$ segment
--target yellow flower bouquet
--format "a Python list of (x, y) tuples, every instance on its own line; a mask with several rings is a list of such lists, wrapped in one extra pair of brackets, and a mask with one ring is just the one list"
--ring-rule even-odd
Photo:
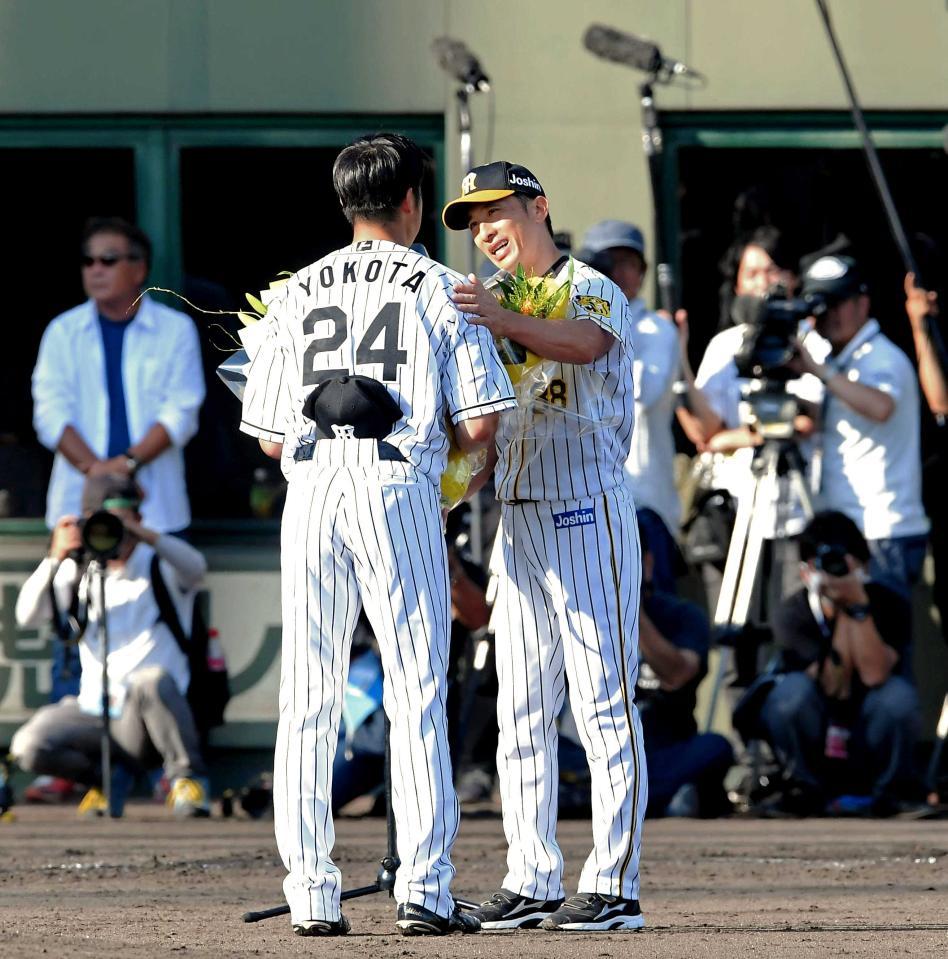
[[(501, 305), (510, 311), (545, 319), (562, 319), (566, 317), (573, 274), (573, 262), (571, 258), (567, 279), (559, 284), (551, 277), (528, 276), (520, 264), (515, 274), (498, 283), (494, 291)], [(541, 361), (540, 357), (509, 338), (503, 337), (497, 343), (498, 351), (514, 387), (520, 396), (521, 382), (526, 386), (533, 378), (529, 374), (536, 370)]]

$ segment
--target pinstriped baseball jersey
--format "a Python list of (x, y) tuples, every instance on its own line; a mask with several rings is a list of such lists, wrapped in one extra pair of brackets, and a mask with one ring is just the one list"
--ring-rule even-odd
[[(589, 266), (574, 259), (574, 271), (567, 319), (592, 321), (616, 338), (611, 350), (588, 365), (559, 364), (541, 399), (553, 406), (561, 406), (567, 414), (537, 411), (524, 437), (519, 417), (502, 417), (497, 439), (501, 454), (495, 474), (499, 500), (566, 500), (598, 495), (625, 482), (624, 465), (629, 453), (634, 421), (632, 322), (626, 297), (613, 282)], [(571, 414), (602, 424), (602, 428), (585, 430)], [(566, 263), (556, 275), (557, 282), (565, 282), (569, 269)]]
[(304, 400), (322, 378), (344, 372), (364, 374), (385, 383), (404, 413), (387, 441), (399, 449), (406, 460), (436, 483), (443, 471), (449, 444), (442, 423), (446, 412), (454, 423), (513, 407), (513, 391), (487, 330), (469, 323), (450, 300), (453, 284), (463, 278), (432, 260), (390, 241), (357, 242), (330, 254), (294, 275), (269, 304), (265, 338), (250, 365), (240, 428), (251, 436), (283, 443), (289, 451), (315, 440), (315, 424), (302, 415)]
[[(293, 922), (340, 917), (341, 875), (332, 858), (331, 771), (337, 745), (351, 635), (360, 607), (364, 608), (380, 647), (385, 675), (384, 707), (390, 720), (392, 791), (399, 860), (393, 892), (400, 903), (413, 903), (447, 917), (452, 911), (450, 849), (457, 831), (458, 806), (453, 787), (445, 715), (445, 674), (450, 624), (448, 572), (437, 484), (446, 459), (445, 413), (456, 423), (515, 406), (512, 388), (486, 329), (469, 323), (449, 298), (458, 277), (433, 261), (392, 242), (360, 241), (325, 257), (293, 276), (272, 302), (252, 359), (244, 396), (241, 430), (283, 444), (288, 490), (282, 521), (283, 634), (279, 721), (274, 769), (274, 801), (277, 841), (287, 873), (284, 889)], [(404, 459), (382, 458), (377, 440), (354, 438), (343, 424), (330, 424), (337, 438), (317, 438), (315, 425), (303, 415), (304, 401), (323, 378), (345, 372), (369, 376), (385, 385), (403, 413), (386, 440)], [(298, 461), (286, 451), (309, 445)]]
[(637, 645), (641, 565), (634, 507), (628, 485), (622, 484), (600, 496), (564, 502), (538, 501), (502, 505), (498, 589), (491, 621), (496, 637), (499, 737), (497, 757), (505, 830), (509, 847), (503, 887), (530, 898), (558, 899), (563, 897), (563, 857), (556, 840), (557, 738), (555, 720), (563, 703), (568, 679), (570, 703), (590, 766), (594, 847), (582, 871), (577, 890), (638, 899), (639, 859), (648, 786), (641, 722), (633, 699), (638, 665)]
[[(498, 587), (491, 623), (495, 632), (499, 720), (498, 767), (508, 856), (503, 888), (530, 898), (553, 900), (564, 897), (562, 853), (556, 841), (557, 745), (556, 721), (568, 682), (571, 702), (590, 767), (594, 846), (579, 877), (579, 892), (638, 899), (638, 866), (648, 787), (641, 724), (634, 702), (641, 564), (634, 505), (624, 471), (634, 424), (632, 325), (627, 300), (614, 284), (586, 265), (576, 263), (568, 319), (589, 319), (612, 334), (615, 342), (604, 356), (588, 365), (559, 364), (543, 398), (549, 404), (559, 403), (568, 415), (547, 411), (522, 433), (522, 412), (502, 418), (499, 434), (498, 495), (504, 502), (501, 512)], [(604, 428), (585, 432), (577, 416), (603, 424)], [(564, 282), (568, 265), (556, 277)]]

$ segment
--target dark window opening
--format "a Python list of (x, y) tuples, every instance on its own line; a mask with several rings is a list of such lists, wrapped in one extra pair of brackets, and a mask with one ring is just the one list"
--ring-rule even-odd
[(45, 496), (52, 457), (37, 441), (32, 425), (31, 376), (43, 332), (53, 317), (85, 300), (80, 273), (80, 237), (85, 220), (92, 216), (120, 216), (133, 221), (136, 214), (134, 154), (131, 148), (9, 148), (0, 150), (0, 180), (4, 185), (4, 218), (7, 231), (4, 278), (5, 338), (0, 354), (0, 380), (3, 384), (3, 402), (0, 406), (0, 516), (40, 517), (45, 513)]
[[(813, 252), (843, 233), (850, 239), (869, 276), (872, 311), (887, 335), (913, 358), (910, 330), (904, 308), (904, 270), (861, 150), (681, 147), (679, 151), (680, 238), (683, 305), (690, 311), (691, 357), (696, 365), (719, 324), (719, 292), (722, 279), (717, 265), (735, 236), (735, 207), (743, 206), (743, 229), (770, 222), (788, 234), (800, 253)], [(940, 149), (881, 149), (880, 158), (908, 236), (923, 233), (934, 241), (941, 255), (918, 254), (929, 285), (945, 285), (945, 257), (948, 250), (948, 197), (943, 187), (948, 178), (948, 156)]]

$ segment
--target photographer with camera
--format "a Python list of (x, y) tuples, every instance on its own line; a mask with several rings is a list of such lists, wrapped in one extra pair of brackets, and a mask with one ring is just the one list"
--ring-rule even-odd
[(911, 797), (916, 784), (911, 760), (921, 721), (918, 695), (909, 678), (909, 603), (900, 593), (868, 577), (870, 548), (854, 522), (839, 511), (819, 512), (808, 524), (799, 538), (801, 589), (783, 602), (772, 624), (784, 670), (764, 701), (760, 717), (765, 736), (784, 770), (785, 788), (778, 801), (780, 810), (799, 815), (818, 815), (827, 810), (827, 800), (838, 797), (830, 811), (868, 811), (885, 816), (897, 810), (899, 801)]
[(870, 317), (868, 288), (858, 262), (851, 257), (831, 255), (818, 257), (806, 270), (802, 292), (814, 315), (816, 331), (829, 342), (832, 351), (824, 364), (811, 354), (806, 344), (800, 344), (794, 364), (798, 372), (814, 374), (824, 385), (825, 392), (822, 405), (820, 454), (813, 464), (813, 484), (823, 508), (838, 510), (851, 518), (868, 541), (873, 579), (884, 580), (907, 595), (919, 577), (926, 550), (929, 527), (921, 496), (920, 429), (919, 399), (915, 371), (907, 356), (882, 333), (878, 322)]
[[(48, 554), (21, 589), (15, 609), (20, 627), (36, 627), (52, 620), (59, 633), (78, 638), (82, 670), (79, 693), (39, 709), (14, 735), (10, 752), (24, 770), (75, 780), (91, 787), (80, 806), (80, 813), (120, 815), (122, 802), (133, 775), (160, 758), (172, 788), (167, 801), (177, 816), (209, 815), (207, 780), (196, 727), (186, 696), (190, 680), (189, 660), (162, 616), (153, 583), (153, 557), (158, 556), (157, 570), (166, 585), (180, 623), (190, 625), (195, 591), (207, 568), (203, 555), (179, 538), (141, 526), (141, 489), (128, 477), (106, 475), (87, 478), (82, 495), (83, 520), (64, 515), (55, 525)], [(111, 784), (112, 809), (107, 811), (101, 780), (103, 674), (101, 652), (103, 618), (108, 623), (107, 672), (112, 753), (115, 760)], [(98, 581), (93, 589), (90, 561), (94, 556), (104, 581), (105, 611), (101, 609)]]

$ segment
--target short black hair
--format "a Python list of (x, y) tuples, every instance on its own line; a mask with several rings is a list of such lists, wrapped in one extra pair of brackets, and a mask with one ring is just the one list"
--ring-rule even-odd
[(800, 561), (807, 562), (818, 555), (820, 546), (835, 546), (843, 549), (861, 563), (868, 563), (871, 554), (865, 538), (854, 521), (843, 513), (836, 511), (829, 510), (816, 513), (800, 534), (798, 538)]
[(356, 218), (373, 221), (390, 222), (409, 188), (420, 201), (422, 183), (429, 167), (429, 159), (417, 144), (409, 138), (398, 134), (382, 132), (360, 137), (344, 148), (336, 158), (333, 168), (333, 184), (344, 214), (351, 224)]
[(130, 254), (144, 261), (146, 269), (150, 269), (152, 256), (152, 245), (150, 240), (141, 228), (120, 217), (92, 217), (85, 222), (81, 238), (81, 246), (84, 251), (88, 242), (93, 236), (105, 233), (123, 235), (128, 241)]
[[(525, 211), (527, 210), (529, 202), (534, 198), (518, 193), (514, 193), (513, 196), (518, 200)], [(545, 220), (545, 224), (550, 235), (555, 241), (556, 235), (553, 228), (550, 214), (548, 213)]]

